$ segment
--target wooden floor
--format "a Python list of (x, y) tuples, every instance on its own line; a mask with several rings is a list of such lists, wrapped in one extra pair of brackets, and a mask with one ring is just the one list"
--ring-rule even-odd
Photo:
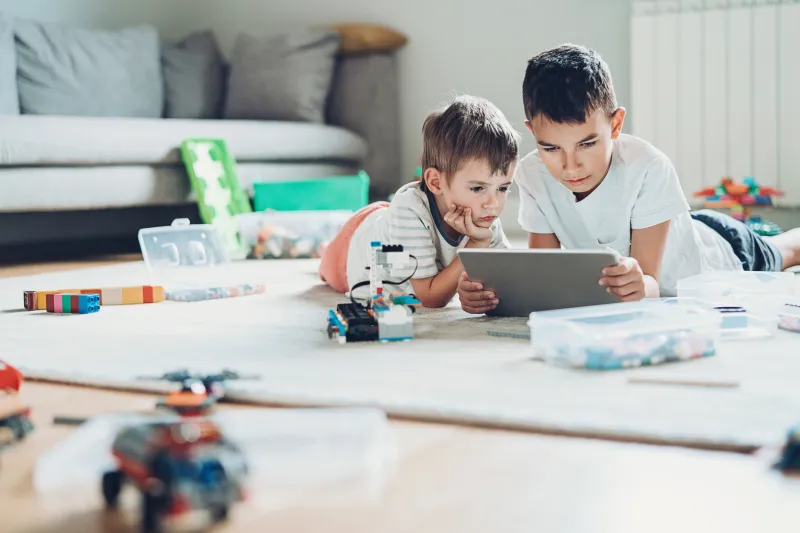
[(5, 265), (0, 263), (0, 278), (20, 276), (26, 276), (44, 273), (95, 267), (142, 260), (141, 254), (126, 254), (120, 255), (101, 256), (79, 260), (73, 260), (44, 263), (35, 263), (13, 264)]
[[(787, 477), (770, 468), (778, 450), (765, 450), (754, 456), (564, 438), (442, 425), (392, 421), (391, 426), (396, 442), (396, 462), (384, 471), (319, 487), (290, 488), (268, 484), (269, 475), (252, 479), (251, 498), (233, 510), (230, 523), (214, 532), (392, 533), (497, 532), (628, 533), (718, 532), (735, 533), (797, 533), (800, 522), (800, 479)], [(24, 398), (31, 404), (36, 430), (27, 440), (3, 451), (0, 473), (0, 533), (132, 533), (138, 531), (137, 498), (129, 491), (120, 512), (104, 511), (100, 495), (100, 472), (62, 492), (36, 492), (33, 479), (38, 460), (77, 429), (52, 424), (54, 415), (89, 416), (103, 413), (152, 409), (156, 400), (154, 396), (76, 387), (26, 382), (23, 387)], [(0, 276), (26, 275), (136, 260), (134, 255), (62, 263), (0, 267)], [(312, 470), (297, 471), (305, 480), (316, 473)], [(280, 453), (282, 446), (270, 446), (271, 453)], [(88, 448), (89, 455), (108, 450)]]

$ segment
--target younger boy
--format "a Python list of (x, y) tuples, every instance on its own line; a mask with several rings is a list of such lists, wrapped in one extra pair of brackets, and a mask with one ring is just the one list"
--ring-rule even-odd
[(499, 219), (518, 158), (519, 135), (496, 106), (480, 98), (462, 96), (454, 100), (446, 109), (430, 114), (423, 124), (422, 180), (402, 186), (389, 204), (385, 202), (374, 203), (354, 214), (327, 248), (321, 260), (320, 277), (339, 292), (347, 292), (359, 282), (368, 280), (371, 241), (403, 246), (414, 258), (409, 266), (395, 270), (390, 281), (399, 282), (409, 277), (410, 287), (399, 287), (413, 293), (424, 307), (444, 307), (455, 294), (463, 268), (457, 254), (459, 248), (508, 247)]
[[(527, 128), (534, 136), (539, 147), (521, 160), (516, 173), (521, 199), (519, 222), (529, 234), (529, 248), (612, 248), (624, 258), (618, 264), (604, 269), (598, 282), (622, 301), (635, 301), (643, 298), (676, 295), (677, 280), (703, 272), (718, 270), (779, 271), (800, 264), (800, 234), (797, 230), (769, 239), (760, 237), (739, 221), (714, 211), (691, 212), (670, 159), (644, 140), (621, 133), (626, 111), (618, 106), (608, 66), (597, 53), (580, 46), (566, 45), (539, 54), (529, 61), (523, 84), (523, 98)], [(496, 307), (497, 297), (463, 275), (458, 288), (463, 310), (481, 314)]]

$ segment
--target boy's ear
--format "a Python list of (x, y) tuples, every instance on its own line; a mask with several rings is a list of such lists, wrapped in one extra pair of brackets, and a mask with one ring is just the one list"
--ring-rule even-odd
[(623, 125), (626, 114), (626, 110), (623, 106), (616, 109), (611, 118), (612, 132), (611, 139), (617, 139), (622, 131)]
[(535, 135), (534, 134), (530, 120), (525, 120), (525, 125), (529, 132), (533, 135)]
[(442, 193), (442, 188), (444, 184), (444, 175), (435, 168), (429, 167), (423, 172), (423, 178), (429, 191), (434, 194), (437, 195)]

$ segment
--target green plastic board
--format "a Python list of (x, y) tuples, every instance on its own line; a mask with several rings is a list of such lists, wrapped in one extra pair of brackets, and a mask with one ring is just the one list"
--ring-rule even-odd
[(255, 211), (277, 210), (281, 211), (318, 210), (350, 210), (355, 211), (367, 205), (369, 193), (369, 176), (362, 171), (355, 176), (336, 176), (316, 179), (268, 182), (254, 182), (254, 201)]
[(212, 224), (218, 228), (232, 256), (239, 257), (246, 253), (246, 248), (240, 238), (235, 215), (253, 211), (247, 194), (238, 182), (235, 161), (228, 150), (224, 140), (214, 139), (191, 138), (183, 141), (181, 145), (181, 153), (190, 181), (191, 186), (196, 196), (201, 220), (207, 224)]

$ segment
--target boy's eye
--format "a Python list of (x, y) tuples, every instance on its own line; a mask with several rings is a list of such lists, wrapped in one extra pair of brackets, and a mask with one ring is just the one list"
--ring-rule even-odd
[(556, 147), (546, 147), (543, 149), (547, 152), (554, 152), (558, 150), (558, 148)]
[(481, 186), (475, 186), (470, 188), (471, 191), (476, 193), (481, 192), (484, 188)]
[(498, 190), (501, 192), (505, 193), (506, 192), (509, 190), (509, 187), (500, 187)]
[(580, 146), (587, 148), (594, 146), (596, 143), (596, 141), (589, 141), (591, 142), (582, 143), (582, 145)]

